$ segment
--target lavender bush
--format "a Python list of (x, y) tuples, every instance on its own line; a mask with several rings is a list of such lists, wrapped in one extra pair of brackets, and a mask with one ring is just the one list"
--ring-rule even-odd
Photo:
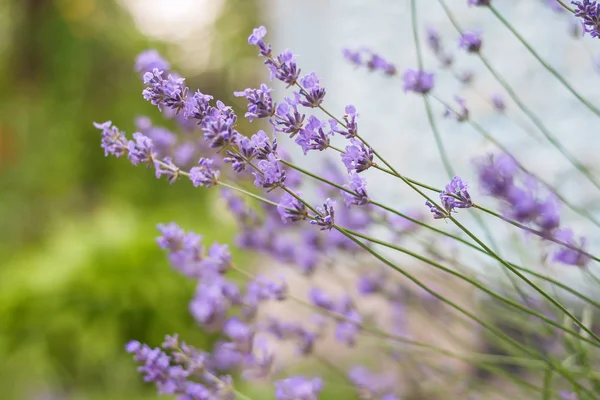
[[(200, 236), (173, 223), (158, 224), (158, 244), (166, 253), (173, 268), (198, 283), (188, 310), (202, 329), (219, 335), (213, 349), (199, 349), (177, 334), (169, 335), (158, 348), (132, 340), (125, 349), (133, 355), (145, 380), (156, 384), (159, 394), (175, 394), (180, 399), (249, 399), (247, 381), (267, 382), (276, 400), (316, 400), (328, 387), (341, 389), (337, 397), (368, 399), (528, 398), (600, 399), (600, 377), (597, 372), (600, 339), (593, 323), (599, 303), (548, 272), (555, 266), (578, 269), (592, 284), (600, 283), (591, 268), (600, 259), (589, 250), (585, 239), (560, 218), (565, 208), (599, 228), (600, 222), (591, 210), (568, 199), (561, 190), (524, 166), (498, 138), (479, 123), (462, 97), (436, 93), (436, 73), (424, 66), (423, 51), (430, 51), (439, 61), (439, 68), (453, 70), (454, 57), (478, 57), (505, 91), (489, 95), (491, 105), (502, 115), (508, 98), (522, 111), (550, 147), (557, 149), (590, 184), (600, 190), (597, 175), (563, 144), (568, 138), (555, 136), (486, 58), (486, 32), (462, 29), (444, 0), (437, 0), (460, 35), (454, 53), (435, 30), (418, 21), (416, 0), (410, 0), (417, 65), (403, 70), (367, 48), (341, 49), (340, 57), (400, 84), (407, 95), (422, 99), (445, 169), (439, 173), (448, 176), (446, 187), (436, 187), (404, 175), (400, 163), (388, 161), (368, 143), (371, 133), (360, 130), (360, 110), (349, 103), (343, 112), (327, 108), (327, 90), (315, 72), (306, 73), (291, 50), (280, 52), (268, 43), (266, 27), (257, 27), (248, 38), (269, 73), (269, 80), (286, 84), (285, 100), (276, 102), (268, 83), (234, 93), (248, 102), (244, 118), (269, 122), (253, 132), (239, 132), (234, 108), (189, 86), (155, 50), (141, 54), (135, 64), (146, 86), (141, 95), (182, 128), (179, 135), (153, 124), (149, 118), (137, 119), (138, 131), (129, 137), (110, 122), (94, 124), (101, 132), (105, 156), (127, 157), (131, 163), (153, 169), (157, 177), (218, 191), (239, 229), (235, 245), (258, 254), (278, 267), (259, 269), (233, 259), (228, 246), (217, 242), (206, 248)], [(437, 118), (449, 118), (470, 126), (497, 149), (472, 161), (479, 181), (467, 183), (453, 167), (452, 158), (461, 156), (447, 153), (437, 126)], [(408, 210), (400, 210), (379, 200), (376, 192), (369, 190), (367, 174), (388, 174), (422, 199)], [(600, 36), (600, 5), (592, 0), (548, 2), (548, 6), (571, 13), (585, 35)], [(468, 0), (469, 6), (487, 8), (536, 59), (589, 110), (600, 117), (600, 110), (576, 91), (563, 76), (541, 58), (489, 1)], [(291, 159), (290, 146), (326, 157), (325, 168), (305, 169)], [(512, 249), (496, 242), (490, 224), (498, 221), (509, 226), (519, 239)], [(501, 269), (506, 278), (501, 285), (473, 272), (475, 265)], [(456, 78), (468, 85), (473, 76), (456, 72)], [(469, 190), (476, 186), (488, 196), (474, 197)]]

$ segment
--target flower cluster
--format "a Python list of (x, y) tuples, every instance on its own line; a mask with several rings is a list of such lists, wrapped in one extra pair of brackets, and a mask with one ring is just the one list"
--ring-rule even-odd
[(574, 15), (581, 19), (583, 30), (583, 32), (588, 33), (593, 37), (600, 37), (600, 3), (593, 0), (583, 0), (581, 1), (572, 1), (571, 3), (575, 6)]
[(380, 71), (389, 76), (393, 76), (396, 75), (397, 71), (396, 67), (377, 54), (367, 48), (363, 48), (356, 51), (345, 48), (343, 51), (343, 57), (351, 63), (357, 66), (363, 66), (372, 71)]

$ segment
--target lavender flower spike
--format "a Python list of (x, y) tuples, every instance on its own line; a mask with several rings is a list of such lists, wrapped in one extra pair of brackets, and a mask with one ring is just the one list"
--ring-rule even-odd
[(213, 160), (205, 158), (201, 158), (198, 163), (198, 167), (193, 167), (190, 171), (190, 179), (195, 187), (199, 186), (208, 187), (218, 184), (219, 175), (219, 171), (212, 168)]
[(376, 164), (373, 161), (373, 150), (360, 141), (355, 139), (351, 139), (351, 144), (345, 147), (345, 152), (341, 154), (342, 161), (346, 167), (349, 173), (353, 171), (361, 172)]
[(572, 1), (571, 4), (575, 5), (574, 15), (582, 20), (582, 24), (584, 33), (589, 33), (593, 37), (600, 37), (600, 3), (589, 0), (583, 0), (581, 1)]
[(473, 204), (469, 193), (468, 192), (468, 184), (456, 175), (441, 193), (440, 197), (447, 211), (453, 211), (454, 208), (470, 208)]
[(307, 219), (308, 213), (306, 206), (295, 197), (288, 193), (285, 193), (278, 205), (277, 210), (282, 219), (283, 222), (292, 222), (300, 220)]
[(260, 51), (259, 55), (266, 57), (271, 57), (271, 46), (267, 44), (262, 40), (266, 36), (267, 32), (266, 28), (263, 26), (259, 27), (254, 29), (252, 33), (248, 39), (248, 44), (258, 46)]
[(328, 198), (324, 203), (323, 207), (317, 207), (318, 215), (315, 215), (315, 219), (310, 221), (311, 224), (320, 226), (322, 230), (331, 230), (333, 227), (335, 222), (334, 217), (334, 208), (335, 202)]
[(432, 89), (434, 85), (434, 74), (415, 70), (411, 69), (407, 69), (404, 74), (403, 78), (404, 84), (404, 92), (411, 91), (417, 93), (424, 94), (428, 93)]
[(255, 118), (264, 118), (271, 117), (275, 112), (275, 105), (270, 93), (272, 89), (261, 83), (260, 89), (245, 89), (244, 91), (234, 92), (235, 97), (245, 97), (249, 102), (247, 107), (248, 111), (245, 115), (249, 120), (250, 122)]
[(104, 150), (105, 157), (111, 154), (117, 157), (120, 157), (128, 152), (128, 142), (123, 132), (119, 130), (116, 126), (113, 126), (111, 120), (103, 123), (94, 123), (95, 128), (102, 130), (102, 135), (101, 146)]
[(473, 31), (465, 31), (461, 36), (459, 40), (459, 46), (463, 49), (470, 53), (477, 53), (480, 51), (482, 44), (481, 33)]

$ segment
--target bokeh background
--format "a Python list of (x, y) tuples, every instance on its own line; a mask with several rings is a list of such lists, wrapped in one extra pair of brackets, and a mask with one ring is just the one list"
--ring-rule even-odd
[(125, 160), (104, 159), (92, 121), (112, 121), (131, 133), (136, 115), (149, 115), (159, 124), (170, 126), (141, 96), (142, 84), (133, 64), (139, 51), (154, 47), (164, 54), (191, 84), (229, 102), (244, 81), (253, 81), (253, 71), (244, 60), (256, 57), (245, 41), (259, 15), (254, 0), (199, 1), (95, 0), (5, 0), (0, 2), (0, 361), (0, 399), (154, 399), (155, 389), (141, 380), (123, 346), (131, 338), (158, 344), (166, 333), (179, 331), (200, 345), (207, 339), (194, 325), (186, 310), (193, 291), (193, 284), (170, 270), (162, 253), (154, 243), (156, 223), (175, 221), (204, 235), (207, 241), (229, 239), (232, 225), (206, 209), (215, 203), (190, 185), (170, 185), (165, 181), (157, 181), (148, 170), (131, 168)]
[[(157, 124), (172, 125), (141, 98), (142, 85), (133, 64), (137, 54), (144, 49), (157, 48), (193, 86), (243, 110), (244, 104), (231, 93), (257, 84), (266, 76), (253, 48), (245, 43), (250, 30), (261, 23), (275, 33), (271, 40), (277, 50), (289, 47), (299, 54), (304, 72), (317, 71), (327, 87), (338, 89), (327, 100), (336, 111), (353, 102), (361, 112), (361, 125), (373, 133), (372, 142), (412, 176), (439, 186), (445, 182), (420, 100), (401, 94), (401, 82), (355, 70), (341, 58), (341, 48), (369, 46), (396, 62), (400, 70), (415, 66), (407, 2), (384, 0), (375, 8), (370, 1), (342, 0), (293, 2), (240, 0), (4, 0), (0, 3), (0, 399), (155, 399), (155, 387), (143, 383), (123, 345), (132, 338), (157, 345), (166, 333), (176, 332), (200, 347), (212, 339), (197, 329), (186, 309), (194, 284), (171, 271), (154, 241), (156, 223), (174, 221), (203, 235), (208, 243), (216, 239), (227, 243), (235, 231), (211, 193), (183, 184), (170, 186), (143, 168), (132, 168), (126, 160), (105, 159), (99, 145), (99, 135), (90, 123), (110, 120), (127, 132), (133, 132), (135, 116), (150, 115)], [(519, 93), (563, 135), (578, 134), (578, 139), (564, 142), (586, 162), (595, 160), (593, 118), (545, 74), (539, 74), (540, 68), (504, 30), (488, 55), (517, 88), (526, 83), (532, 89)], [(572, 28), (563, 14), (541, 7), (543, 0), (507, 1), (497, 3), (551, 63), (559, 68), (588, 99), (599, 100), (600, 94), (588, 80), (597, 78), (590, 42), (575, 41), (567, 32)], [(447, 99), (457, 92), (468, 98), (474, 114), (489, 127), (497, 130), (524, 163), (563, 189), (569, 199), (581, 200), (581, 178), (570, 176), (569, 166), (545, 146), (535, 147), (521, 134), (532, 127), (498, 118), (486, 100), (500, 89), (489, 77), (476, 78), (477, 90), (461, 87), (447, 71), (440, 86)], [(474, 175), (469, 159), (490, 148), (466, 128), (446, 120), (440, 124), (457, 167), (470, 182)], [(502, 32), (496, 21), (466, 8), (464, 0), (448, 0), (465, 26)], [(403, 208), (422, 203), (401, 194), (399, 187), (373, 177), (373, 184), (390, 204)], [(423, 15), (446, 36), (457, 36), (439, 8)], [(458, 61), (459, 72), (482, 70), (465, 56)], [(435, 69), (432, 56), (425, 61)], [(583, 226), (581, 234), (592, 233)]]

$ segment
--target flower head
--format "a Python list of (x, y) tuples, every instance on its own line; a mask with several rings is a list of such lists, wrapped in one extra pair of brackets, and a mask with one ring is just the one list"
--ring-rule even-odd
[(282, 221), (286, 222), (302, 220), (307, 218), (308, 212), (306, 206), (295, 197), (288, 193), (285, 193), (279, 203), (277, 207), (278, 212), (281, 217)]
[(166, 79), (163, 77), (164, 71), (154, 68), (152, 72), (148, 72), (143, 75), (143, 83), (148, 86), (142, 92), (143, 98), (159, 108), (166, 107), (178, 112), (184, 108), (187, 95), (189, 89), (184, 85), (185, 79), (169, 74)]
[(193, 167), (190, 171), (190, 179), (195, 187), (202, 186), (207, 188), (217, 184), (219, 177), (219, 171), (212, 168), (213, 160), (206, 158), (200, 158), (199, 162), (197, 167)]
[(111, 120), (103, 123), (94, 123), (95, 128), (102, 130), (102, 135), (101, 146), (104, 150), (105, 156), (112, 155), (120, 157), (128, 152), (128, 142), (124, 133), (115, 126), (113, 126)]
[(259, 89), (246, 89), (240, 92), (234, 92), (235, 97), (245, 97), (249, 103), (247, 107), (249, 111), (244, 115), (251, 121), (255, 118), (264, 118), (271, 117), (275, 112), (275, 105), (271, 96), (272, 89), (263, 84), (262, 83)]
[(333, 227), (335, 222), (334, 215), (334, 208), (335, 202), (328, 198), (324, 203), (323, 207), (316, 207), (319, 214), (315, 215), (314, 219), (310, 221), (311, 224), (320, 226), (322, 230), (331, 230)]
[(357, 172), (361, 172), (375, 165), (373, 161), (373, 150), (362, 142), (356, 139), (351, 139), (351, 144), (345, 147), (345, 152), (341, 154), (342, 161), (346, 167), (349, 173), (353, 171)]
[(297, 66), (295, 59), (295, 55), (290, 50), (286, 50), (275, 58), (277, 59), (268, 58), (265, 63), (271, 72), (271, 79), (275, 78), (283, 82), (288, 84), (288, 87), (294, 85), (297, 81), (301, 70)]
[(590, 258), (583, 250), (586, 243), (586, 238), (582, 237), (579, 239), (579, 243), (576, 242), (573, 231), (569, 229), (563, 229), (556, 232), (555, 237), (558, 240), (576, 248), (575, 249), (567, 247), (563, 245), (555, 252), (553, 259), (564, 264), (581, 267), (585, 267), (590, 260)]
[(333, 134), (336, 123), (333, 119), (328, 123), (321, 121), (316, 116), (310, 116), (307, 123), (303, 129), (301, 129), (295, 140), (296, 143), (302, 147), (304, 154), (311, 150), (317, 150), (322, 151), (328, 149), (330, 142), (330, 138)]
[(268, 189), (269, 191), (275, 189), (276, 187), (283, 186), (286, 178), (286, 172), (282, 169), (279, 161), (274, 154), (270, 153), (267, 158), (258, 162), (257, 167), (260, 172), (253, 172), (255, 179), (254, 183), (256, 187), (262, 187)]
[(467, 31), (463, 32), (459, 40), (459, 46), (468, 52), (472, 53), (476, 53), (480, 51), (482, 44), (481, 33), (474, 31)]
[(416, 93), (425, 94), (429, 92), (433, 88), (434, 82), (434, 74), (422, 71), (418, 71), (413, 69), (407, 69), (403, 75), (404, 87), (404, 91), (411, 91)]
[(248, 39), (248, 44), (253, 45), (259, 47), (259, 55), (266, 57), (271, 57), (271, 46), (267, 44), (262, 40), (266, 36), (267, 32), (266, 28), (263, 25), (254, 29), (252, 33)]
[(574, 14), (577, 17), (581, 19), (584, 33), (589, 33), (593, 37), (600, 37), (600, 3), (592, 0), (583, 0), (581, 1), (572, 1), (571, 4), (575, 5)]
[(456, 208), (468, 208), (472, 206), (472, 201), (467, 189), (469, 185), (456, 175), (447, 186), (446, 184), (445, 190), (441, 192), (440, 196), (444, 204), (448, 206), (446, 208), (449, 212)]
[(354, 171), (350, 173), (350, 183), (343, 186), (355, 193), (356, 194), (349, 193), (345, 191), (341, 191), (341, 193), (344, 197), (347, 205), (349, 206), (354, 205), (364, 205), (369, 203), (370, 201), (366, 191), (366, 180)]
[(140, 163), (145, 163), (148, 165), (153, 164), (154, 158), (156, 155), (153, 143), (151, 139), (141, 133), (137, 132), (133, 134), (134, 140), (130, 140), (127, 147), (128, 149), (128, 157), (133, 165), (137, 165)]
[(322, 102), (324, 98), (326, 93), (325, 89), (320, 86), (320, 80), (314, 72), (307, 75), (300, 79), (300, 83), (302, 87), (300, 94), (301, 95), (300, 102), (303, 106), (314, 108), (319, 106)]

